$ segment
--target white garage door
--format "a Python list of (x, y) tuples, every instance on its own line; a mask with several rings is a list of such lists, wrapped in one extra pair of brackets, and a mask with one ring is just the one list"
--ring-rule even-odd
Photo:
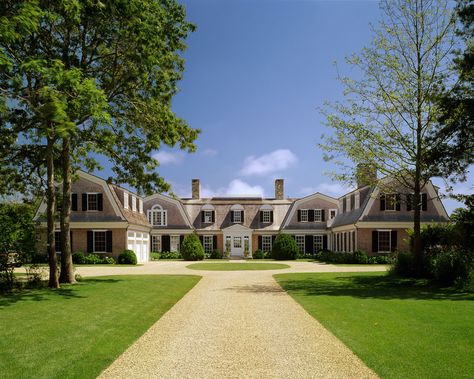
[(148, 262), (149, 258), (149, 235), (148, 233), (129, 231), (128, 234), (128, 242), (127, 240), (128, 249), (132, 250), (136, 253), (138, 263)]

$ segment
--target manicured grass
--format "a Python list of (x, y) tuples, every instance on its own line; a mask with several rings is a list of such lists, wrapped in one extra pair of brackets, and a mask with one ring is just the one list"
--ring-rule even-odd
[(200, 276), (162, 276), (117, 276), (89, 278), (75, 285), (64, 286), (59, 290), (44, 289), (24, 292), (8, 296), (0, 296), (0, 377), (5, 378), (94, 378), (112, 362), (199, 281)]
[(252, 263), (248, 262), (244, 263), (234, 263), (230, 262), (228, 263), (196, 263), (185, 266), (190, 269), (200, 270), (215, 271), (229, 271), (252, 270), (268, 270), (283, 269), (291, 267), (285, 264), (271, 263)]
[(382, 378), (465, 378), (472, 377), (474, 370), (474, 294), (456, 292), (431, 286), (425, 281), (420, 281), (396, 279), (380, 273), (325, 273), (323, 274), (279, 274), (274, 276), (282, 287), (314, 317), (339, 338)]

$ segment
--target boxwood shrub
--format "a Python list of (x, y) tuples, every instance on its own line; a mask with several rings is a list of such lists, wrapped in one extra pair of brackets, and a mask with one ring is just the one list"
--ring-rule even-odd
[(275, 260), (293, 260), (297, 258), (299, 251), (299, 249), (294, 238), (287, 234), (278, 234), (275, 239), (272, 249), (272, 255)]
[(193, 233), (186, 236), (183, 241), (181, 245), (181, 254), (184, 260), (195, 261), (199, 260), (203, 260), (205, 255), (203, 246), (200, 241), (198, 235)]
[(137, 258), (133, 250), (125, 250), (119, 255), (118, 259), (118, 263), (121, 264), (127, 264), (136, 265), (137, 263)]

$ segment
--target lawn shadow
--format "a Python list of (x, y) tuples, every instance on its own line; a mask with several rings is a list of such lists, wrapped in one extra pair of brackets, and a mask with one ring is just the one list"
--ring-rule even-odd
[(250, 285), (236, 286), (230, 287), (223, 289), (226, 290), (235, 291), (241, 293), (279, 293), (286, 292), (279, 286), (267, 285), (253, 284), (255, 285)]
[(350, 276), (341, 276), (333, 278), (320, 280), (316, 277), (312, 279), (297, 280), (287, 279), (281, 279), (280, 283), (287, 292), (295, 292), (310, 296), (347, 296), (357, 298), (370, 298), (387, 300), (398, 299), (403, 299), (426, 300), (432, 299), (457, 301), (458, 300), (474, 300), (474, 293), (457, 291), (452, 288), (445, 288), (433, 285), (425, 280), (396, 278), (388, 275), (382, 276), (373, 276), (354, 275)]

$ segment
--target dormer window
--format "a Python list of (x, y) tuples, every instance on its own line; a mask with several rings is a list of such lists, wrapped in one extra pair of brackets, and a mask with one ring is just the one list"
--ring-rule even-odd
[(271, 214), (270, 212), (272, 211), (262, 211), (262, 222), (265, 223), (270, 223), (271, 221), (270, 216), (271, 218)]
[(244, 210), (243, 206), (239, 204), (236, 204), (231, 207), (231, 222), (234, 223), (242, 223), (244, 220)]
[(354, 208), (356, 209), (360, 208), (360, 195), (358, 192), (356, 195), (355, 193), (354, 202)]
[(337, 209), (330, 209), (329, 212), (329, 219), (331, 220), (335, 218), (337, 214)]
[(102, 211), (103, 209), (103, 198), (102, 193), (83, 193), (82, 196), (82, 210), (85, 211)]
[(129, 196), (128, 192), (124, 191), (123, 193), (123, 197), (124, 209), (129, 209)]
[(400, 211), (400, 195), (398, 194), (382, 194), (380, 198), (380, 210), (383, 211)]
[(137, 204), (136, 200), (137, 200), (135, 196), (132, 196), (132, 211), (135, 212), (137, 211)]
[(321, 209), (315, 209), (314, 212), (314, 221), (319, 222), (323, 221), (323, 213)]
[(303, 222), (308, 222), (308, 209), (302, 209), (299, 211), (300, 215), (300, 220), (298, 221)]
[(233, 213), (233, 222), (237, 223), (241, 223), (242, 222), (241, 211), (232, 211)]
[(143, 213), (143, 200), (141, 199), (138, 200), (139, 209), (139, 213)]
[(148, 211), (148, 219), (151, 225), (154, 226), (167, 226), (167, 211), (163, 209), (160, 205), (156, 204), (149, 210)]
[(210, 224), (215, 222), (215, 213), (214, 206), (210, 204), (205, 204), (201, 209), (201, 222), (203, 223)]
[(265, 224), (269, 224), (273, 223), (273, 208), (271, 205), (265, 204), (260, 207), (260, 222)]

